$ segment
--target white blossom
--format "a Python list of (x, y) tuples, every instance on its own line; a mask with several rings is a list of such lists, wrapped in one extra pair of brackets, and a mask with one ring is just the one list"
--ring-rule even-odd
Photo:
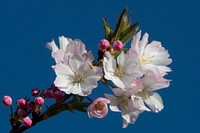
[[(132, 81), (132, 80), (142, 76), (142, 73), (140, 67), (137, 62), (137, 60), (134, 60), (133, 54), (126, 53), (126, 54), (122, 51), (120, 55), (116, 58), (118, 59), (114, 59), (114, 57), (108, 52), (105, 53), (105, 56), (103, 60), (103, 67), (105, 75), (104, 76), (107, 80), (111, 80), (117, 87), (124, 89), (126, 85), (129, 85)], [(137, 56), (136, 54), (135, 56)]]
[[(155, 92), (157, 90), (168, 87), (170, 83), (170, 81), (166, 79), (165, 79), (159, 74), (158, 70), (155, 69), (154, 71), (150, 71), (150, 70), (146, 72), (145, 76), (141, 79), (140, 79), (136, 82), (134, 83), (138, 83), (134, 86), (132, 86), (133, 91), (134, 90), (138, 90), (138, 92), (133, 93), (137, 96), (140, 96), (143, 100), (149, 107), (153, 112), (158, 112), (162, 110), (164, 108), (162, 99), (159, 94)], [(130, 90), (131, 90), (131, 88), (127, 89)]]
[(154, 68), (157, 68), (162, 75), (166, 75), (166, 73), (171, 71), (171, 69), (166, 65), (168, 65), (173, 61), (169, 57), (168, 51), (163, 47), (162, 48), (161, 42), (156, 41), (152, 41), (149, 45), (148, 42), (148, 36), (149, 36), (146, 32), (143, 36), (141, 41), (140, 42), (141, 32), (140, 30), (133, 38), (131, 45), (131, 50), (133, 53), (133, 51), (138, 53), (138, 58), (139, 62), (142, 67), (144, 71), (150, 70), (154, 70)]
[(77, 53), (83, 56), (87, 60), (91, 62), (95, 59), (94, 58), (91, 52), (92, 51), (87, 51), (85, 47), (85, 45), (82, 41), (78, 39), (72, 40), (71, 38), (67, 38), (63, 36), (59, 37), (60, 50), (55, 43), (55, 42), (53, 39), (51, 42), (47, 43), (46, 47), (51, 50), (52, 50), (52, 57), (55, 59), (56, 63), (62, 62), (64, 57), (65, 57), (65, 54), (69, 54), (67, 53), (73, 54)]
[(64, 57), (64, 61), (57, 64), (54, 68), (55, 71), (57, 76), (54, 82), (55, 86), (59, 88), (59, 89), (63, 91), (67, 94), (77, 94), (82, 96), (86, 96), (90, 94), (93, 91), (91, 90), (95, 88), (98, 86), (97, 81), (99, 81), (101, 79), (102, 75), (102, 69), (98, 67), (94, 66), (89, 62), (85, 59), (83, 58), (81, 54), (73, 54), (70, 56), (71, 55), (67, 55)]
[(121, 112), (121, 113), (123, 120), (123, 128), (126, 128), (130, 122), (132, 125), (137, 119), (140, 113), (141, 113), (146, 110), (147, 111), (149, 111), (149, 109), (145, 107), (144, 103), (141, 97), (138, 97), (134, 95), (130, 95), (133, 93), (130, 91), (125, 91), (119, 88), (114, 88), (116, 89), (112, 89), (115, 95), (116, 96), (109, 94), (105, 94), (106, 98), (110, 100), (110, 109), (114, 112)]

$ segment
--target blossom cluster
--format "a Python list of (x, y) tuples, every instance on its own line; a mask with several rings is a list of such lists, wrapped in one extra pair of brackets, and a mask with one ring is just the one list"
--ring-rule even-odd
[[(90, 95), (93, 89), (97, 87), (97, 81), (104, 79), (108, 82), (112, 82), (114, 86), (110, 87), (115, 95), (108, 94), (104, 94), (107, 99), (98, 97), (88, 109), (88, 113), (89, 117), (95, 116), (93, 117), (101, 118), (107, 114), (107, 105), (104, 103), (110, 103), (110, 109), (115, 112), (121, 112), (123, 120), (123, 128), (127, 127), (128, 123), (134, 123), (140, 113), (147, 111), (160, 112), (163, 108), (163, 103), (159, 94), (155, 91), (169, 86), (170, 80), (165, 79), (164, 76), (172, 70), (168, 66), (172, 61), (169, 57), (168, 51), (157, 41), (153, 41), (148, 44), (148, 33), (144, 34), (141, 40), (141, 30), (132, 38), (131, 47), (127, 52), (123, 51), (123, 43), (119, 40), (116, 41), (111, 45), (109, 41), (105, 39), (101, 40), (98, 45), (99, 49), (104, 52), (103, 59), (103, 66), (95, 66), (92, 64), (93, 60), (93, 56), (91, 52), (86, 50), (84, 44), (79, 40), (73, 40), (69, 38), (59, 37), (60, 49), (56, 46), (54, 41), (47, 44), (48, 48), (52, 50), (52, 56), (55, 60), (57, 64), (53, 68), (57, 76), (54, 82), (55, 86), (67, 94), (76, 94), (82, 96), (86, 96)], [(116, 57), (114, 57), (111, 52), (106, 50), (110, 47), (113, 47), (114, 51), (118, 51), (121, 53)]]
[[(103, 118), (109, 113), (108, 104), (111, 111), (121, 113), (123, 121), (123, 128), (127, 128), (128, 124), (133, 124), (141, 113), (145, 111), (151, 111), (157, 113), (161, 111), (164, 107), (161, 96), (156, 91), (170, 86), (170, 80), (164, 78), (171, 70), (168, 66), (172, 61), (168, 52), (159, 41), (148, 42), (149, 33), (146, 33), (142, 36), (141, 30), (136, 32), (138, 30), (137, 23), (130, 25), (125, 8), (117, 23), (114, 33), (105, 18), (103, 21), (105, 33), (105, 38), (99, 41), (98, 46), (98, 58), (94, 59), (92, 52), (87, 50), (85, 45), (80, 39), (73, 39), (62, 36), (58, 37), (59, 47), (53, 40), (46, 45), (47, 48), (51, 50), (51, 55), (55, 62), (52, 68), (55, 71), (56, 77), (51, 87), (40, 92), (40, 90), (36, 88), (32, 90), (33, 102), (29, 99), (19, 99), (17, 102), (16, 116), (11, 118), (13, 127), (16, 123), (23, 124), (24, 127), (30, 127), (33, 121), (34, 124), (42, 120), (55, 115), (65, 110), (73, 111), (74, 110), (82, 111), (87, 113), (89, 118), (95, 117), (98, 118)], [(97, 88), (99, 81), (108, 86), (114, 94), (109, 94), (105, 92), (105, 97), (101, 96), (92, 101), (89, 97), (92, 93), (93, 89)], [(57, 102), (48, 108), (45, 112), (41, 114), (41, 109), (45, 99), (54, 98)], [(11, 106), (12, 100), (10, 96), (5, 96), (2, 101), (3, 104), (7, 106)], [(126, 48), (125, 45), (132, 37), (131, 48)], [(84, 98), (89, 100), (89, 102), (85, 102)], [(27, 115), (32, 114), (32, 119)]]

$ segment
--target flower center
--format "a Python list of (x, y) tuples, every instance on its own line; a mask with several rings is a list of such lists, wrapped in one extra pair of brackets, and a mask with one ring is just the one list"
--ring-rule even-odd
[(129, 98), (122, 96), (124, 97), (121, 97), (120, 101), (123, 108), (126, 108), (124, 109), (128, 110), (128, 102), (127, 101)]
[(94, 107), (96, 111), (102, 111), (104, 109), (105, 105), (103, 102), (100, 101), (96, 103)]
[(143, 99), (146, 99), (150, 97), (150, 92), (144, 89), (144, 91), (143, 89), (140, 93), (139, 91), (139, 94)]
[(150, 56), (146, 56), (143, 54), (139, 62), (140, 62), (140, 64), (144, 65), (145, 64), (149, 64), (151, 62), (151, 58), (155, 57), (153, 56), (155, 55)]
[(122, 67), (118, 67), (115, 72), (115, 75), (119, 77), (123, 76), (124, 74), (124, 68)]
[(84, 73), (82, 72), (80, 72), (76, 74), (75, 75), (73, 79), (73, 84), (78, 83), (79, 83), (83, 82), (84, 78)]

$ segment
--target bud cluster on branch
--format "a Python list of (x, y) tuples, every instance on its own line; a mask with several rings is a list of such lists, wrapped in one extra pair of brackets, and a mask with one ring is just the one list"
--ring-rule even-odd
[[(124, 9), (113, 30), (104, 17), (103, 22), (105, 34), (105, 38), (101, 39), (98, 44), (98, 58), (94, 59), (92, 51), (87, 51), (85, 44), (79, 39), (73, 39), (62, 36), (58, 37), (59, 44), (59, 48), (53, 40), (45, 46), (52, 51), (51, 55), (55, 61), (55, 65), (51, 66), (55, 72), (56, 76), (55, 80), (49, 89), (41, 90), (35, 87), (32, 91), (31, 94), (33, 98), (22, 98), (17, 101), (17, 108), (13, 113), (12, 104), (12, 98), (9, 96), (3, 96), (2, 103), (6, 106), (10, 106), (11, 114), (10, 112), (11, 133), (25, 131), (39, 122), (45, 120), (62, 112), (67, 110), (71, 112), (75, 110), (87, 113), (89, 118), (95, 117), (98, 118), (103, 118), (109, 113), (108, 104), (111, 111), (121, 113), (123, 121), (123, 128), (127, 128), (128, 124), (133, 124), (141, 113), (145, 111), (152, 111), (157, 113), (164, 108), (162, 98), (156, 91), (169, 86), (170, 80), (164, 78), (171, 70), (168, 66), (172, 61), (169, 57), (168, 51), (163, 47), (159, 41), (153, 41), (148, 44), (148, 34), (146, 33), (142, 36), (141, 29), (139, 32), (138, 29), (139, 21), (131, 25), (130, 16), (127, 15), (126, 9)], [(114, 94), (109, 94), (105, 93), (105, 97), (98, 97), (94, 100), (90, 99), (89, 96), (96, 87), (97, 89), (99, 81), (109, 86), (113, 93)], [(48, 99), (55, 99), (55, 103), (45, 109), (43, 108), (44, 102)], [(125, 48), (125, 44), (131, 39), (132, 39), (130, 48)]]

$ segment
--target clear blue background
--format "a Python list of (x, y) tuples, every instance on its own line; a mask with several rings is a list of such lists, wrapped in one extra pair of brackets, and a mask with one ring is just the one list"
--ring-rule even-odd
[[(133, 12), (133, 21), (140, 20), (140, 28), (143, 32), (148, 32), (150, 35), (149, 41), (156, 40), (161, 41), (164, 47), (169, 51), (174, 62), (169, 66), (174, 70), (166, 77), (172, 80), (170, 87), (159, 91), (163, 99), (165, 107), (163, 111), (158, 114), (152, 113), (142, 113), (134, 125), (129, 125), (127, 129), (122, 129), (122, 119), (119, 113), (109, 112), (109, 115), (103, 119), (89, 119), (86, 114), (77, 112), (75, 113), (64, 112), (57, 116), (46, 121), (41, 122), (27, 131), (27, 133), (42, 132), (54, 133), (55, 132), (71, 132), (75, 133), (86, 132), (93, 132), (97, 133), (108, 132), (114, 132), (119, 133), (124, 132), (145, 133), (143, 132), (156, 133), (199, 133), (200, 107), (200, 91), (199, 82), (200, 54), (199, 50), (200, 40), (199, 34), (200, 28), (200, 13), (198, 0), (119, 0), (113, 1), (109, 0), (76, 0), (72, 1), (62, 0), (48, 0), (38, 1), (34, 0), (30, 1), (24, 0), (12, 1), (1, 0), (0, 5), (0, 97), (7, 95), (11, 95), (15, 104), (16, 99), (26, 96), (30, 96), (31, 89), (35, 87), (42, 89), (49, 87), (55, 79), (55, 75), (51, 68), (54, 63), (49, 50), (45, 48), (45, 44), (54, 38), (56, 41), (58, 36), (63, 35), (74, 39), (79, 38), (87, 45), (87, 49), (93, 50), (94, 55), (97, 51), (97, 42), (104, 37), (104, 33), (102, 23), (102, 18), (106, 16), (111, 25), (114, 27), (116, 15), (120, 15), (121, 12), (127, 5), (129, 10)], [(10, 128), (9, 119), (9, 108), (0, 105), (0, 133), (4, 133), (8, 132)], [(95, 90), (91, 97), (102, 96), (103, 85)]]

